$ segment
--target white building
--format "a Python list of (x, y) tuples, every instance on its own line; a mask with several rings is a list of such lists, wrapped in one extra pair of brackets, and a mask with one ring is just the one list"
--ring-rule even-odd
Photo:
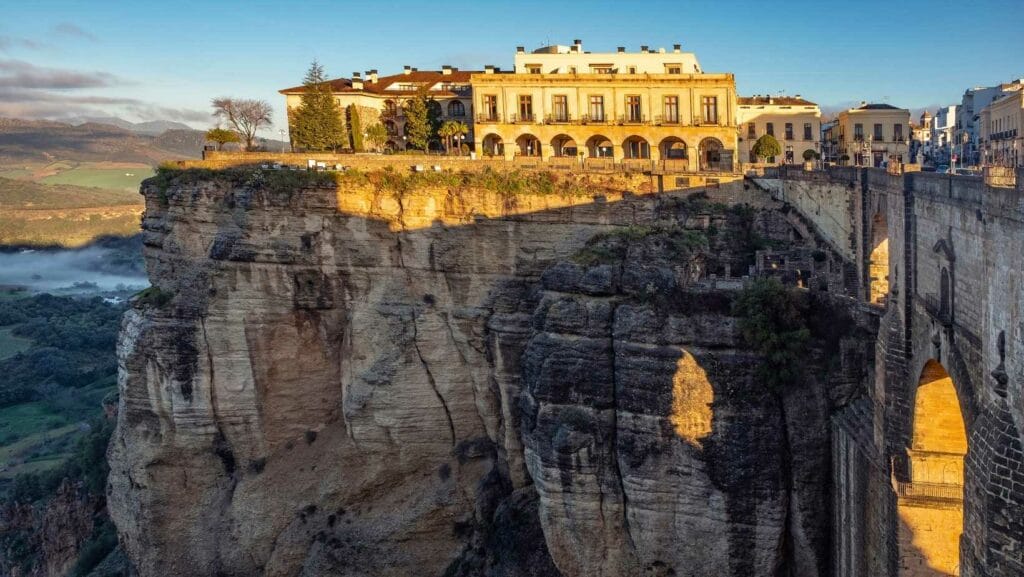
[(976, 87), (966, 90), (962, 98), (962, 102), (958, 109), (956, 122), (957, 126), (956, 141), (963, 149), (962, 155), (968, 164), (976, 164), (980, 163), (979, 140), (981, 133), (981, 111), (995, 100), (1006, 94), (1021, 90), (1024, 85), (1024, 77), (1010, 82), (988, 87)]

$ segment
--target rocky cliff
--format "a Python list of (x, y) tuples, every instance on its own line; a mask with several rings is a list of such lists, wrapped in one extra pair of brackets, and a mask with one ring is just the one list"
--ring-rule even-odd
[(823, 575), (828, 565), (828, 416), (863, 386), (867, 327), (841, 299), (805, 293), (804, 311), (817, 338), (806, 359), (807, 378), (783, 388), (765, 387), (761, 359), (740, 336), (732, 304), (739, 281), (708, 278), (751, 265), (756, 247), (819, 247), (791, 227), (782, 211), (741, 183), (654, 195), (645, 177), (578, 180), (546, 176), (353, 174), (334, 179), (242, 171), (214, 173), (187, 171), (146, 181), (145, 254), (153, 287), (125, 317), (119, 346), (121, 406), (111, 449), (110, 509), (127, 555), (140, 575), (487, 575), (495, 577), (605, 575)]

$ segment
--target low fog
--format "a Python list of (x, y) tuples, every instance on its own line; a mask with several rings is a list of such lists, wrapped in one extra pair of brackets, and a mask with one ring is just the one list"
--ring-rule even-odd
[(141, 259), (136, 252), (127, 252), (123, 249), (92, 246), (76, 250), (22, 250), (14, 252), (0, 252), (0, 285), (5, 288), (24, 287), (33, 292), (54, 292), (78, 294), (131, 290), (139, 290), (149, 285), (148, 280), (142, 270)]

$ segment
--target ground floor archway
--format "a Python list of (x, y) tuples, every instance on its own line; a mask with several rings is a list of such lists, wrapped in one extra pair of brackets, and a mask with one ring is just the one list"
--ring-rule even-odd
[(613, 157), (614, 151), (614, 146), (608, 138), (602, 135), (594, 135), (587, 140), (587, 145), (588, 156), (593, 157), (605, 157), (609, 158)]
[(722, 162), (722, 155), (724, 148), (723, 144), (716, 138), (709, 137), (702, 140), (699, 145), (700, 169), (704, 171), (719, 171), (723, 169)]
[(662, 159), (670, 159), (674, 160), (687, 158), (687, 148), (685, 142), (681, 139), (677, 137), (667, 137), (659, 144), (659, 148)]
[(575, 157), (578, 153), (578, 148), (576, 142), (572, 137), (562, 134), (553, 138), (551, 142), (551, 148), (553, 156), (560, 157)]
[(523, 134), (516, 139), (516, 153), (520, 156), (541, 156), (541, 144), (538, 138), (530, 134)]
[(650, 159), (650, 147), (648, 142), (640, 136), (632, 136), (623, 141), (623, 150), (624, 158), (629, 159)]
[(485, 156), (504, 156), (504, 144), (500, 136), (496, 134), (487, 134), (482, 141), (482, 154)]

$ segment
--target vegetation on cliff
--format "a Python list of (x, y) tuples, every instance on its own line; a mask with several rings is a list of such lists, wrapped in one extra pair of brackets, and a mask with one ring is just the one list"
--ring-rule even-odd
[(767, 385), (776, 390), (801, 379), (811, 333), (798, 304), (794, 289), (788, 288), (775, 278), (759, 278), (752, 281), (739, 295), (734, 304), (733, 313), (740, 318), (739, 326), (744, 339), (751, 348), (759, 353), (763, 359), (760, 376)]

